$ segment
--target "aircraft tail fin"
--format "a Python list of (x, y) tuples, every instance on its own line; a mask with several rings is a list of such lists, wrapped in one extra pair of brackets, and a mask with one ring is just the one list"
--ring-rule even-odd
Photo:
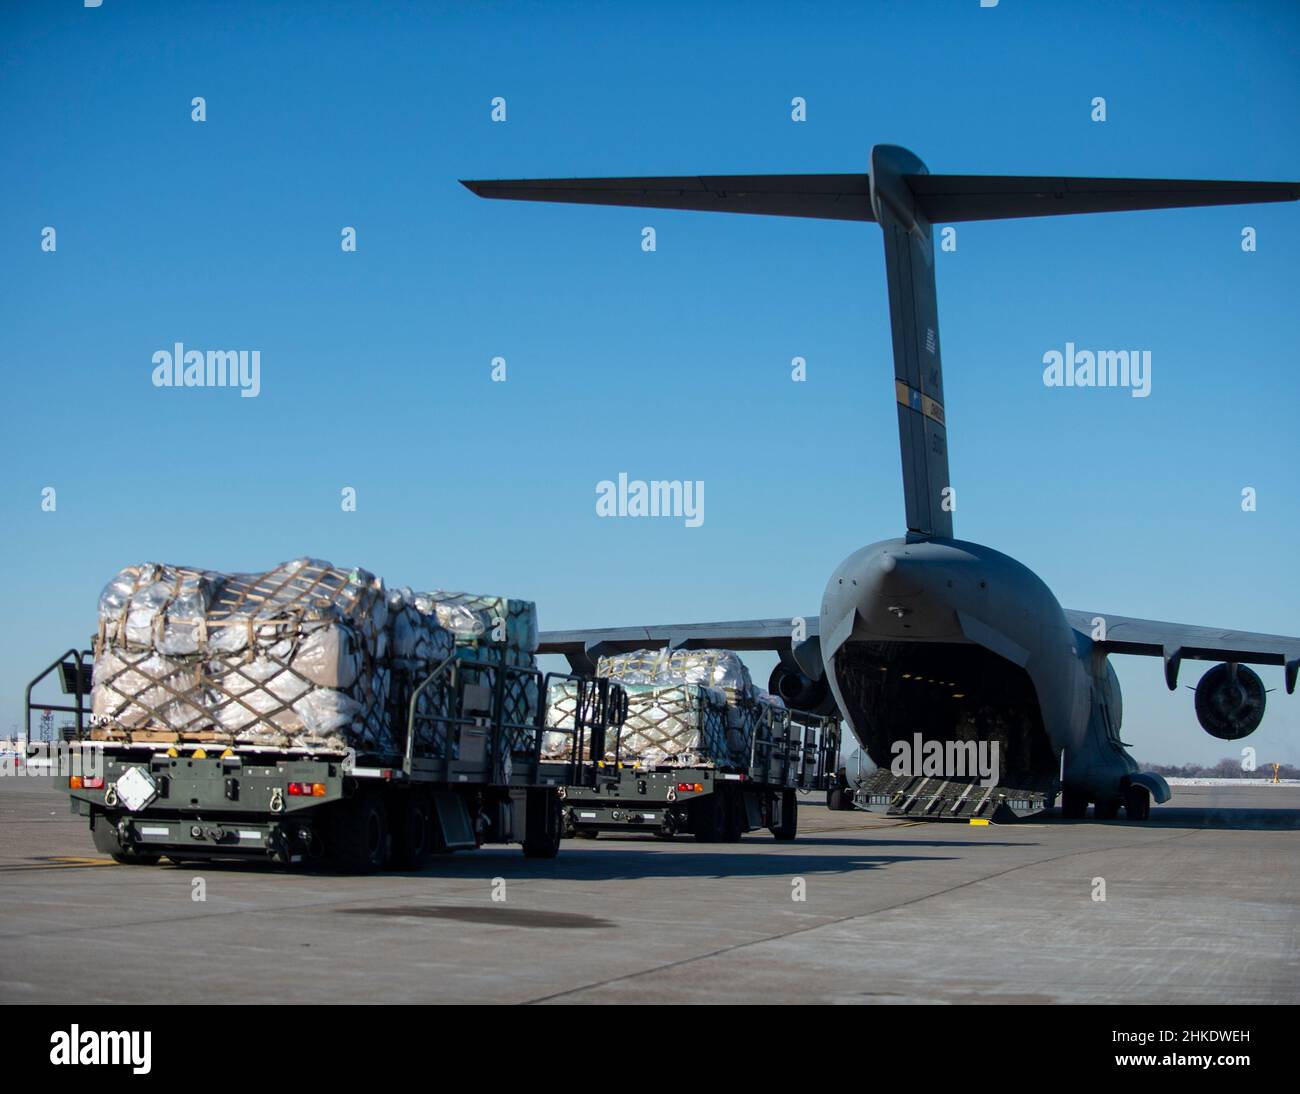
[(934, 223), (1300, 200), (1300, 183), (960, 175), (931, 175), (917, 156), (898, 146), (879, 145), (872, 148), (869, 173), (845, 174), (700, 176), (463, 181), (478, 196), (490, 198), (802, 217), (880, 223), (884, 237), (907, 525), (909, 533), (952, 538), (954, 500), (950, 490), (932, 233)]

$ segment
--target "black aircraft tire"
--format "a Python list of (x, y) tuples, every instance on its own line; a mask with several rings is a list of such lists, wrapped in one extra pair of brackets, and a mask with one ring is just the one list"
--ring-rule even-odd
[(329, 829), (326, 849), (332, 864), (343, 873), (368, 874), (383, 868), (387, 855), (387, 815), (382, 800), (376, 796), (364, 795), (342, 801), (335, 806)]
[(395, 803), (394, 816), (392, 867), (401, 870), (418, 870), (427, 862), (431, 854), (433, 830), (430, 803), (424, 795), (417, 792), (405, 791)]
[(1109, 799), (1105, 801), (1098, 801), (1094, 806), (1094, 818), (1097, 820), (1113, 820), (1117, 818), (1122, 803), (1120, 799)]
[(797, 817), (798, 801), (795, 791), (791, 789), (782, 790), (782, 797), (781, 810), (782, 820), (780, 824), (772, 827), (771, 831), (774, 839), (782, 842), (794, 840), (797, 836)]
[(1150, 816), (1151, 799), (1149, 790), (1145, 786), (1131, 785), (1126, 790), (1124, 803), (1126, 818), (1130, 821), (1147, 821)]
[(1061, 795), (1061, 815), (1064, 819), (1077, 820), (1086, 818), (1088, 799), (1082, 792), (1066, 789)]

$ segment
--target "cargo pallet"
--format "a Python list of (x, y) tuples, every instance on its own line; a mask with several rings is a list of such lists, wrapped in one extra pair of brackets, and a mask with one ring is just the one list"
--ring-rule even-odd
[(748, 765), (744, 769), (706, 766), (640, 766), (619, 762), (583, 764), (595, 777), (564, 787), (564, 835), (575, 838), (597, 838), (601, 832), (641, 833), (667, 839), (680, 834), (691, 834), (698, 842), (736, 842), (747, 832), (767, 828), (778, 841), (796, 838), (799, 791), (829, 791), (837, 782), (833, 769), (840, 747), (840, 726), (837, 719), (789, 711), (788, 718), (776, 719), (770, 709), (755, 731)]
[[(174, 862), (220, 858), (267, 859), (280, 864), (326, 863), (345, 872), (419, 868), (432, 853), (474, 848), (485, 842), (518, 842), (527, 857), (554, 858), (562, 835), (561, 790), (595, 777), (574, 760), (549, 760), (541, 756), (548, 688), (553, 679), (568, 681), (579, 690), (581, 714), (567, 730), (544, 729), (572, 734), (571, 757), (593, 747), (603, 751), (606, 731), (618, 728), (625, 705), (620, 686), (605, 679), (510, 666), (461, 654), (449, 657), (422, 679), (397, 674), (391, 713), (397, 747), (386, 755), (232, 744), (229, 734), (210, 730), (196, 734), (91, 723), (92, 654), (73, 649), (60, 656), (27, 686), (25, 722), (29, 752), (32, 710), (53, 710), (74, 714), (68, 780), (73, 811), (88, 819), (95, 847), (123, 863), (153, 865), (164, 856)], [(511, 723), (504, 716), (507, 686), (537, 689), (537, 717), (526, 723)], [(56, 671), (73, 705), (33, 704), (33, 690)]]

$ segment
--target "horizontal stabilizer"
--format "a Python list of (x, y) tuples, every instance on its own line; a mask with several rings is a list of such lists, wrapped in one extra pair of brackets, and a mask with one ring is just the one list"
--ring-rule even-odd
[(873, 222), (867, 174), (804, 175), (693, 176), (531, 180), (461, 181), (477, 196), (489, 198), (788, 216)]
[[(1300, 183), (961, 175), (903, 174), (900, 178), (910, 192), (916, 209), (932, 224), (965, 221), (1300, 200)], [(487, 198), (787, 216), (871, 222), (878, 220), (872, 206), (869, 174), (692, 176), (463, 181), (474, 194)]]
[(911, 175), (905, 179), (918, 205), (932, 224), (965, 221), (1284, 201), (1300, 199), (1300, 183), (1133, 179), (944, 175)]

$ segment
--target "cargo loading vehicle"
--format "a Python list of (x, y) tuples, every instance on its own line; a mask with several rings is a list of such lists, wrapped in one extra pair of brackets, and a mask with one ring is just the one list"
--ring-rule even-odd
[[(644, 833), (662, 838), (691, 834), (699, 842), (735, 842), (747, 832), (767, 828), (778, 841), (796, 838), (799, 792), (831, 792), (840, 785), (836, 764), (840, 747), (840, 725), (834, 717), (791, 711), (769, 694), (753, 687), (741, 660), (731, 651), (701, 650), (668, 652), (636, 651), (625, 656), (600, 659), (596, 677), (620, 685), (627, 706), (606, 738), (606, 749), (584, 753), (581, 778), (563, 789), (565, 836), (594, 839), (602, 832)], [(563, 680), (551, 684), (549, 708), (554, 726), (568, 730), (582, 711), (578, 697)], [(564, 754), (573, 737), (547, 741), (547, 754)]]
[[(33, 680), (26, 691), (28, 749), (33, 710), (56, 710), (74, 716), (65, 748), (72, 809), (88, 820), (95, 848), (126, 864), (239, 857), (291, 864), (323, 863), (348, 872), (417, 868), (431, 853), (473, 848), (485, 842), (518, 842), (528, 857), (552, 858), (559, 849), (562, 823), (561, 789), (592, 776), (574, 762), (542, 757), (543, 734), (572, 733), (572, 755), (599, 748), (625, 706), (617, 683), (574, 673), (541, 673), (527, 648), (535, 631), (531, 603), (439, 593), (424, 598), (388, 593), (373, 576), (303, 559), (260, 575), (215, 575), (164, 566), (123, 571), (121, 604), (101, 597), (101, 625), (91, 650), (70, 649)], [(566, 731), (547, 725), (546, 696), (560, 684), (579, 697), (581, 710)], [(71, 704), (33, 702), (34, 691), (56, 672)], [(480, 629), (476, 612), (501, 625)], [(459, 617), (471, 639), (450, 629)], [(522, 621), (512, 635), (505, 616)]]

